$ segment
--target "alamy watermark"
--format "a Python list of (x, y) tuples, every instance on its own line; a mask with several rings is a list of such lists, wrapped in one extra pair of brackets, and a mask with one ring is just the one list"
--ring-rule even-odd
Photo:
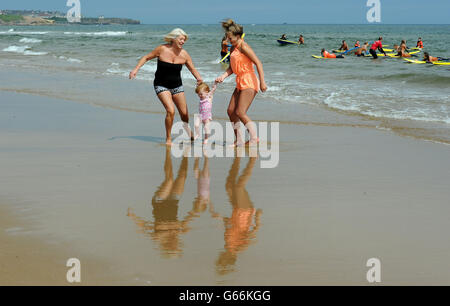
[(366, 274), (366, 278), (369, 283), (380, 283), (381, 281), (381, 263), (380, 259), (376, 258), (371, 258), (367, 261), (366, 266), (370, 268)]
[[(197, 145), (187, 140), (189, 139), (187, 131), (189, 129), (186, 123), (181, 122), (177, 122), (173, 125), (172, 132), (175, 136), (171, 149), (171, 153), (175, 158), (186, 157), (200, 157), (205, 156), (209, 158), (214, 157), (260, 157), (260, 168), (274, 168), (278, 166), (280, 153), (279, 150), (279, 122), (257, 122), (249, 122), (245, 128), (242, 124), (234, 127), (232, 122), (227, 122), (224, 129), (223, 125), (216, 121), (210, 121), (208, 129), (211, 136), (207, 144), (201, 145)], [(256, 131), (259, 142), (245, 144), (245, 132), (249, 129)]]
[(370, 7), (369, 11), (368, 11), (366, 16), (369, 23), (375, 23), (373, 22), (380, 23), (381, 21), (381, 1), (379, 0), (368, 0), (367, 3), (367, 7)]
[(81, 283), (81, 263), (79, 259), (77, 258), (71, 258), (67, 260), (66, 266), (71, 268), (66, 272), (66, 278), (67, 282), (72, 283)]
[(66, 17), (68, 22), (71, 23), (77, 23), (81, 22), (81, 5), (80, 0), (67, 0), (66, 6), (71, 7), (68, 11)]

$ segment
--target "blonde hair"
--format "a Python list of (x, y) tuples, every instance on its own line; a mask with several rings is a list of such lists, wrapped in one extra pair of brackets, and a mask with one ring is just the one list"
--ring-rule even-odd
[(184, 36), (186, 41), (187, 41), (189, 37), (188, 36), (186, 32), (185, 32), (180, 28), (176, 28), (174, 29), (164, 37), (164, 40), (169, 43), (171, 43), (173, 40), (174, 39), (181, 35), (182, 36)]
[(209, 92), (210, 90), (209, 86), (205, 83), (203, 82), (199, 84), (196, 88), (195, 92), (198, 94), (203, 91)]
[(222, 26), (226, 33), (231, 33), (236, 36), (237, 35), (238, 35), (242, 36), (243, 32), (243, 26), (236, 23), (231, 19), (229, 19), (222, 22)]

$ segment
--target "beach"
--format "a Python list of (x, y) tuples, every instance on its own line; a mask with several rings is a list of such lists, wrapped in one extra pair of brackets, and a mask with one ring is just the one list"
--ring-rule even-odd
[[(450, 164), (449, 146), (443, 143), (404, 135), (383, 127), (377, 122), (300, 105), (298, 122), (280, 122), (280, 163), (275, 169), (260, 168), (260, 158), (208, 158), (174, 158), (164, 145), (163, 114), (158, 104), (153, 110), (132, 111), (92, 103), (82, 95), (51, 97), (44, 91), (38, 92), (40, 80), (36, 80), (36, 91), (0, 91), (0, 201), (1, 285), (43, 285), (47, 284), (70, 285), (66, 280), (68, 258), (80, 258), (84, 285), (366, 285), (367, 259), (378, 258), (382, 263), (382, 285), (450, 285), (448, 231)], [(255, 114), (263, 114), (265, 105), (257, 99), (252, 107)], [(217, 108), (226, 104), (226, 93), (217, 96)], [(117, 86), (142, 86), (117, 78)], [(225, 124), (224, 110), (216, 112), (219, 123)], [(16, 70), (11, 70), (1, 78), (13, 77)], [(189, 108), (194, 113), (194, 99), (191, 95)], [(149, 103), (137, 98), (133, 103)], [(65, 78), (61, 72), (55, 82)], [(52, 73), (43, 73), (44, 79)], [(108, 99), (108, 92), (101, 98)]]

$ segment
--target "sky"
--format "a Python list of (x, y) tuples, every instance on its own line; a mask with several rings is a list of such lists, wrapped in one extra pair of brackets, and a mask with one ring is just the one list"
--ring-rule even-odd
[[(118, 17), (138, 19), (145, 24), (216, 24), (225, 18), (232, 18), (242, 24), (280, 24), (284, 23), (293, 24), (368, 24), (366, 17), (368, 11), (367, 0), (241, 0), (214, 1), (210, 0), (80, 0), (82, 16), (95, 17), (102, 15), (106, 17)], [(386, 24), (450, 24), (450, 0), (379, 0), (381, 4), (381, 23)], [(67, 0), (1, 0), (0, 9), (31, 9), (68, 11), (66, 4)]]

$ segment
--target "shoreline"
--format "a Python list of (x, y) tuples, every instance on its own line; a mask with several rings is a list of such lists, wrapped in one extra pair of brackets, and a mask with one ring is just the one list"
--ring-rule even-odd
[[(365, 259), (380, 256), (383, 263), (383, 285), (449, 284), (450, 280), (447, 267), (450, 250), (445, 234), (450, 228), (447, 219), (450, 175), (442, 165), (449, 164), (448, 147), (403, 137), (375, 129), (305, 125), (299, 130), (288, 124), (280, 124), (280, 165), (277, 169), (265, 170), (252, 165), (251, 159), (211, 158), (209, 162), (211, 203), (198, 202), (195, 158), (179, 159), (163, 153), (163, 115), (118, 111), (85, 104), (24, 94), (0, 92), (2, 107), (0, 126), (0, 158), (2, 169), (0, 193), (2, 216), (0, 240), (7, 245), (6, 261), (0, 282), (8, 285), (11, 280), (3, 276), (17, 276), (19, 285), (30, 272), (29, 285), (51, 282), (67, 269), (63, 261), (77, 253), (88, 265), (81, 284), (150, 285), (335, 285), (340, 284), (365, 285)], [(227, 238), (225, 222), (237, 211), (229, 192), (235, 188), (229, 179), (237, 163), (242, 182), (246, 174), (248, 183), (237, 203), (246, 203), (260, 214), (257, 232), (242, 241), (241, 249), (234, 254)], [(164, 233), (151, 230), (158, 212), (154, 199), (161, 194), (168, 160), (178, 183), (186, 165), (184, 189), (178, 198), (177, 214), (184, 231)], [(24, 259), (31, 267), (29, 271), (16, 262), (14, 255)], [(204, 169), (204, 159), (196, 165)], [(39, 250), (29, 255), (29, 248)]]
[[(48, 70), (36, 74), (37, 67), (33, 68), (15, 67), (7, 73), (0, 73), (1, 86), (0, 91), (30, 94), (53, 98), (68, 100), (79, 103), (89, 104), (111, 109), (131, 112), (153, 114), (164, 114), (161, 105), (154, 93), (152, 83), (146, 80), (129, 80), (117, 75), (99, 75), (93, 71)], [(264, 121), (275, 121), (285, 124), (304, 126), (323, 126), (338, 127), (343, 126), (367, 128), (373, 128), (405, 137), (410, 137), (445, 145), (450, 145), (450, 128), (448, 124), (435, 122), (419, 121), (408, 119), (395, 119), (376, 117), (334, 108), (327, 105), (314, 105), (288, 102), (282, 105), (283, 111), (273, 112), (278, 102), (273, 101), (259, 92), (251, 108), (252, 118), (255, 122)], [(227, 121), (228, 119), (225, 112), (230, 96), (219, 89), (215, 95), (215, 103), (213, 103), (213, 114), (216, 119)], [(191, 80), (187, 80), (184, 85), (186, 98), (191, 117), (198, 112), (197, 100)], [(132, 98), (134, 103), (129, 107), (125, 107), (122, 101)], [(78, 85), (78, 90), (66, 91), (75, 81)], [(93, 91), (93, 83), (103, 94), (97, 96)], [(58, 78), (59, 86), (50, 86), (55, 78)], [(22, 78), (22, 82), (18, 83), (13, 80)], [(116, 90), (110, 91), (111, 86)]]

